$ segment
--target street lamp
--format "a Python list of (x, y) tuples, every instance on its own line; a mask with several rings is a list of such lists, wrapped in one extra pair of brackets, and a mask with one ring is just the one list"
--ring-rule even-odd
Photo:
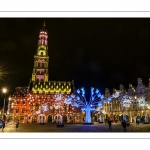
[[(4, 118), (5, 106), (5, 98), (4, 96), (4, 101), (2, 114), (2, 118)], [(7, 92), (7, 88), (3, 87), (5, 88), (2, 88), (2, 93), (5, 95)]]

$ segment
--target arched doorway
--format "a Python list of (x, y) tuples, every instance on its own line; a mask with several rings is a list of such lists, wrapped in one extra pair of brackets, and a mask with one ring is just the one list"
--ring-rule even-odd
[(67, 116), (65, 114), (63, 117), (63, 122), (67, 122)]
[(20, 119), (20, 123), (24, 123), (24, 116), (21, 116)]
[(97, 122), (98, 120), (97, 114), (95, 114), (94, 117), (94, 122)]
[(141, 116), (141, 123), (144, 123), (145, 121), (145, 116), (143, 116), (145, 115)]
[(63, 117), (59, 114), (58, 114), (54, 116), (54, 119), (57, 124), (60, 118), (60, 116)]
[(52, 116), (50, 114), (48, 117), (48, 122), (52, 122)]
[(136, 118), (136, 124), (138, 120), (140, 124), (141, 122), (141, 118), (142, 117), (138, 116)]
[(27, 123), (31, 123), (32, 119), (32, 117), (33, 116), (29, 115), (27, 117)]
[(32, 118), (32, 122), (37, 122), (37, 116), (35, 114)]
[(38, 121), (38, 122), (42, 123), (41, 122), (45, 123), (46, 121), (46, 116), (43, 114), (41, 114), (40, 116), (39, 114)]
[(119, 115), (119, 120), (121, 123), (123, 116), (122, 115)]

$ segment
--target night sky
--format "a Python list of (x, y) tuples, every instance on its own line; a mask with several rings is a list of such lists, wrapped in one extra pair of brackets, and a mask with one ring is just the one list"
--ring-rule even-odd
[(129, 83), (137, 87), (137, 78), (142, 78), (144, 84), (147, 86), (149, 82), (150, 72), (150, 18), (2, 18), (0, 20), (0, 87), (7, 86), (10, 94), (14, 93), (15, 87), (22, 86), (28, 86), (32, 73), (34, 62), (34, 55), (36, 54), (39, 32), (43, 25), (44, 19), (46, 23), (46, 28), (48, 31), (48, 37), (49, 69), (49, 80), (62, 81), (69, 81), (74, 80), (76, 88), (80, 88), (83, 86), (89, 91), (91, 86), (99, 89), (103, 94), (106, 87), (109, 88), (111, 93), (113, 88), (119, 89), (119, 85), (123, 84), (127, 90)]

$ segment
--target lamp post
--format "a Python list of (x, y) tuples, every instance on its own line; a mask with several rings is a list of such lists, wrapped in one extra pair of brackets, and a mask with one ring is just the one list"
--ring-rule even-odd
[[(4, 101), (2, 114), (2, 118), (5, 119), (4, 117), (5, 109), (5, 98), (4, 96)], [(5, 88), (2, 88), (2, 93), (5, 95), (7, 92), (7, 88), (3, 87)]]
[(10, 107), (11, 101), (11, 97), (9, 97), (8, 100), (9, 100), (7, 113), (8, 115), (10, 112), (10, 111), (11, 107), (10, 109), (11, 105)]
[(11, 97), (9, 97), (8, 100), (9, 100), (8, 104), (7, 113), (7, 122), (8, 120), (11, 108)]

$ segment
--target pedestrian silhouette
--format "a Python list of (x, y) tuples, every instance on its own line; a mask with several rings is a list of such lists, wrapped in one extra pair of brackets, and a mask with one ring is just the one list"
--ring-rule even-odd
[(139, 118), (136, 118), (136, 123), (138, 126), (140, 122)]
[(19, 125), (19, 121), (16, 121), (16, 130), (18, 130)]
[(108, 121), (109, 129), (109, 131), (112, 131), (112, 120), (110, 118)]
[(2, 132), (4, 130), (5, 126), (5, 120), (2, 120)]
[(122, 121), (123, 131), (126, 132), (127, 132), (126, 127), (126, 121), (124, 120)]

